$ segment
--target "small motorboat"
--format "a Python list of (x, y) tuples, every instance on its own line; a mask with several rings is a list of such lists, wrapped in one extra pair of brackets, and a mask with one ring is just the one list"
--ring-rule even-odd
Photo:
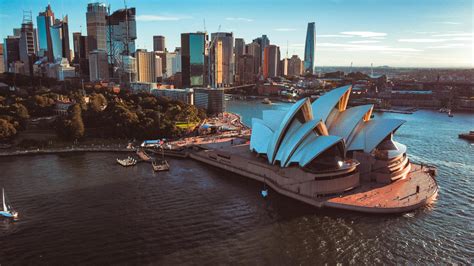
[(6, 201), (6, 197), (3, 187), (2, 189), (2, 193), (3, 205), (2, 203), (3, 208), (4, 209), (0, 210), (0, 216), (4, 216), (2, 217), (17, 219), (18, 217), (18, 211), (17, 213), (9, 203), (8, 205)]
[(453, 115), (451, 111), (452, 110), (449, 110), (448, 115), (448, 117), (453, 117)]
[(169, 171), (170, 167), (167, 161), (165, 160), (160, 160), (156, 161), (156, 160), (152, 162), (152, 166), (154, 171), (156, 172), (161, 171)]
[(268, 98), (264, 98), (262, 102), (264, 104), (272, 104), (271, 100)]
[(128, 158), (124, 159), (118, 159), (118, 158), (116, 159), (117, 163), (125, 167), (133, 166), (137, 164), (137, 160), (129, 156)]
[(471, 141), (474, 141), (474, 131), (469, 131), (469, 133), (462, 133), (458, 135), (459, 138), (464, 139)]

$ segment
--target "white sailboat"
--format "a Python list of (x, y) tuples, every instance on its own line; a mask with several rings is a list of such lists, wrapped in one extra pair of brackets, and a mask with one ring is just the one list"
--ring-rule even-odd
[(8, 218), (12, 218), (16, 219), (18, 216), (18, 212), (17, 212), (13, 209), (11, 205), (7, 205), (5, 193), (3, 187), (2, 190), (2, 199), (3, 205), (2, 203), (3, 208), (0, 211), (0, 216), (6, 217)]

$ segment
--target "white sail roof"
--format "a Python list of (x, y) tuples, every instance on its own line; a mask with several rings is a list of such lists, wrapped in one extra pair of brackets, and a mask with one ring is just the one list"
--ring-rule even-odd
[(369, 153), (375, 148), (392, 132), (406, 121), (396, 119), (384, 119), (370, 120), (372, 105), (359, 106), (346, 109), (351, 87), (350, 85), (335, 89), (324, 95), (311, 104), (307, 98), (302, 99), (293, 105), (288, 111), (270, 110), (263, 112), (263, 120), (254, 118), (252, 122), (252, 132), (250, 144), (250, 149), (258, 153), (267, 155), (268, 163), (273, 164), (278, 161), (281, 167), (287, 167), (292, 163), (297, 162), (300, 166), (304, 167), (326, 150), (335, 145), (339, 145), (346, 150), (363, 150)]
[(252, 121), (252, 134), (250, 142), (250, 148), (251, 150), (261, 154), (266, 154), (267, 152), (268, 144), (274, 133), (268, 125), (262, 120), (257, 118), (253, 118)]
[(336, 105), (344, 94), (351, 89), (352, 85), (348, 85), (341, 87), (337, 88), (330, 91), (320, 97), (312, 103), (313, 115), (315, 119), (324, 121), (325, 123), (331, 111)]
[(274, 162), (274, 158), (279, 147), (284, 134), (292, 121), (295, 117), (297, 113), (309, 99), (305, 98), (300, 100), (293, 105), (292, 106), (287, 113), (280, 124), (280, 125), (273, 135), (270, 142), (269, 143), (267, 155), (269, 163), (273, 163)]
[(286, 165), (287, 166), (296, 161), (301, 167), (304, 167), (317, 157), (319, 155), (328, 149), (342, 141), (342, 138), (335, 136), (319, 136), (312, 134), (305, 138), (304, 140), (288, 161)]
[(376, 120), (372, 120), (365, 122), (357, 134), (349, 145), (348, 150), (363, 150), (366, 152), (371, 152), (382, 140), (401, 126), (401, 125), (407, 121), (399, 119), (378, 119)]
[(351, 108), (339, 113), (333, 121), (332, 125), (328, 129), (330, 135), (341, 136), (346, 142), (349, 137), (359, 123), (363, 121), (364, 116), (372, 109), (373, 105), (361, 105), (363, 106), (358, 106)]

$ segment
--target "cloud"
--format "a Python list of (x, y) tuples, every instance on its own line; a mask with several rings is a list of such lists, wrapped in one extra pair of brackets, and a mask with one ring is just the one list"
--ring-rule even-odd
[(463, 24), (459, 22), (447, 21), (444, 21), (440, 22), (436, 22), (440, 24), (451, 25), (458, 25)]
[(408, 52), (419, 52), (424, 50), (422, 50), (413, 48), (399, 47), (393, 47), (381, 45), (368, 45), (352, 44), (330, 43), (320, 43), (316, 45), (318, 46), (316, 47), (326, 47), (341, 48), (346, 51), (381, 51), (379, 52), (386, 51)]
[(227, 17), (226, 20), (233, 21), (240, 21), (249, 22), (253, 22), (254, 20), (250, 18), (236, 17)]
[(380, 37), (387, 36), (387, 33), (376, 32), (366, 31), (349, 31), (345, 32), (340, 32), (341, 34), (360, 37), (366, 37), (364, 38), (371, 37)]
[(273, 30), (276, 31), (280, 31), (284, 32), (297, 31), (297, 29), (293, 28), (277, 28)]
[(451, 38), (419, 38), (403, 39), (399, 39), (398, 42), (418, 43), (439, 43), (453, 41), (473, 41), (473, 37), (455, 37)]
[(458, 37), (469, 36), (473, 36), (473, 33), (450, 33), (446, 34), (437, 34), (431, 35), (434, 37)]
[(316, 35), (316, 38), (349, 38), (354, 37), (349, 35), (335, 34), (323, 34), (321, 35)]
[(381, 41), (375, 40), (362, 40), (360, 41), (351, 41), (348, 43), (357, 44), (367, 44), (374, 43), (378, 43)]
[(137, 21), (153, 22), (154, 21), (176, 21), (184, 19), (189, 19), (193, 17), (185, 16), (171, 16), (153, 15), (137, 15), (136, 18)]
[(454, 43), (452, 44), (448, 44), (436, 46), (432, 46), (426, 47), (429, 49), (446, 49), (453, 48), (464, 47), (466, 46), (462, 43)]

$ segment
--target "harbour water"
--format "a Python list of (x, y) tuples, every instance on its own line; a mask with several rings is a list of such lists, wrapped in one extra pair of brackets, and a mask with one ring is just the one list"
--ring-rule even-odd
[[(410, 213), (399, 215), (369, 215), (337, 210), (317, 209), (271, 192), (265, 200), (260, 195), (262, 184), (191, 160), (170, 160), (171, 172), (154, 173), (149, 164), (139, 164), (132, 168), (122, 168), (115, 163), (115, 158), (124, 155), (111, 153), (87, 153), (0, 158), (0, 186), (4, 186), (13, 205), (20, 213), (20, 220), (14, 223), (0, 219), (0, 264), (23, 263), (35, 264), (44, 263), (57, 264), (67, 262), (91, 264), (117, 263), (206, 264), (228, 263), (251, 264), (265, 264), (378, 263), (453, 263), (472, 264), (474, 257), (473, 211), (474, 171), (474, 145), (458, 138), (456, 134), (474, 129), (474, 114), (455, 114), (453, 118), (437, 112), (421, 110), (411, 115), (383, 113), (375, 116), (403, 118), (408, 121), (397, 131), (396, 140), (407, 145), (412, 160), (438, 166), (439, 197), (434, 204)], [(250, 125), (251, 117), (261, 117), (261, 111), (266, 108), (287, 109), (289, 104), (264, 105), (257, 101), (228, 101), (228, 110), (242, 115), (244, 122)]]

